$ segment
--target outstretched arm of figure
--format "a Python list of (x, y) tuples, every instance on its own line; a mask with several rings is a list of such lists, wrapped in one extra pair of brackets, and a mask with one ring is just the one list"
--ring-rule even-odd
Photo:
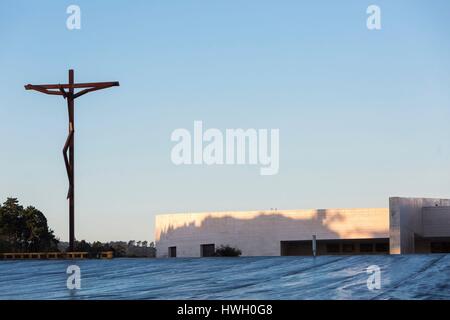
[(115, 82), (111, 82), (113, 83), (108, 83), (89, 88), (82, 90), (75, 94), (73, 95), (74, 99), (79, 97), (87, 93), (103, 89), (109, 88), (114, 86), (118, 86), (119, 84)]
[(53, 95), (63, 95), (63, 94), (59, 89), (58, 91), (54, 90), (50, 90), (44, 87), (37, 85), (33, 85), (29, 84), (25, 86), (26, 91), (27, 90), (33, 90), (41, 92), (46, 94)]

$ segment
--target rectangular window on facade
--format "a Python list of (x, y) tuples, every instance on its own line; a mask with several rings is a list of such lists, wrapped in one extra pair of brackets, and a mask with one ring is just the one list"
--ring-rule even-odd
[(389, 244), (387, 243), (376, 243), (375, 246), (375, 250), (376, 252), (380, 252), (385, 253), (389, 251)]
[(344, 253), (350, 253), (354, 252), (354, 244), (350, 243), (344, 243), (342, 249)]
[(360, 252), (365, 253), (369, 253), (373, 252), (373, 243), (360, 243)]
[(337, 243), (330, 243), (326, 244), (326, 247), (327, 253), (339, 253), (340, 251), (340, 245)]
[(172, 246), (174, 247), (169, 247), (168, 250), (169, 257), (173, 258), (177, 256), (176, 247), (177, 246)]
[(200, 247), (201, 253), (201, 257), (211, 257), (215, 255), (215, 245), (213, 244), (202, 244)]
[(432, 253), (450, 253), (450, 242), (431, 242), (430, 247), (431, 254)]

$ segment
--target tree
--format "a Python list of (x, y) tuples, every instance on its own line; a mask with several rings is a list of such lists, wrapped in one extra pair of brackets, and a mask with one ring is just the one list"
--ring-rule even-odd
[(104, 246), (101, 242), (97, 241), (96, 241), (92, 243), (91, 247), (91, 251), (90, 253), (95, 256), (97, 256), (101, 252), (107, 250), (103, 250)]
[(114, 252), (114, 256), (117, 257), (125, 257), (127, 253), (127, 248), (128, 250), (127, 244), (124, 242), (112, 242), (111, 241), (110, 246)]
[(31, 252), (42, 251), (53, 251), (57, 250), (57, 245), (59, 241), (55, 238), (53, 230), (49, 229), (48, 225), (47, 220), (43, 213), (31, 206), (29, 206), (24, 210), (23, 217), (23, 222), (25, 227), (23, 233), (24, 239), (26, 242), (26, 250)]
[(55, 238), (53, 231), (48, 226), (47, 220), (42, 212), (31, 206), (24, 209), (16, 198), (8, 198), (0, 208), (0, 250), (4, 252), (8, 251), (17, 252), (38, 252), (57, 251), (57, 245), (59, 240)]
[(84, 240), (80, 240), (82, 241), (75, 241), (74, 251), (77, 252), (91, 252), (92, 249), (91, 244)]
[(19, 205), (17, 198), (7, 198), (2, 207), (0, 213), (0, 224), (2, 227), (2, 235), (5, 240), (5, 244), (7, 248), (14, 251), (21, 246), (21, 237), (20, 237), (23, 207)]

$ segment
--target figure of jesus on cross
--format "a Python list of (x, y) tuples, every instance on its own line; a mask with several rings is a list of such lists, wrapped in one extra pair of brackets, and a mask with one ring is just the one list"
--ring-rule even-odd
[[(63, 151), (64, 158), (69, 184), (69, 190), (66, 198), (69, 200), (69, 251), (73, 252), (75, 248), (74, 244), (75, 240), (74, 219), (75, 211), (74, 201), (75, 195), (74, 166), (74, 135), (75, 131), (74, 120), (74, 100), (79, 97), (87, 93), (98, 90), (104, 89), (115, 86), (119, 86), (119, 82), (106, 82), (84, 83), (74, 83), (74, 71), (69, 69), (69, 80), (67, 84), (61, 84), (25, 85), (25, 90), (33, 90), (52, 95), (59, 95), (67, 100), (69, 123), (69, 133), (64, 146)], [(76, 93), (75, 89), (81, 89)]]

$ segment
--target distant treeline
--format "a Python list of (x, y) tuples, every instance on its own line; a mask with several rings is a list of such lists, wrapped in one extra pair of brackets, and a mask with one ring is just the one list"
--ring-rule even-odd
[[(94, 258), (99, 256), (100, 252), (105, 251), (112, 251), (115, 258), (116, 257), (156, 257), (156, 252), (153, 242), (148, 246), (146, 241), (141, 242), (141, 241), (136, 242), (132, 240), (127, 243), (123, 241), (118, 241), (103, 243), (97, 241), (90, 243), (84, 240), (75, 242), (75, 251), (82, 252), (88, 252), (90, 256)], [(61, 251), (66, 251), (69, 244), (64, 242), (60, 243), (59, 247)]]
[[(18, 198), (8, 198), (0, 207), (0, 253), (31, 252), (65, 252), (68, 248), (68, 243), (59, 241), (55, 236), (53, 231), (49, 228), (45, 215), (35, 207), (29, 206), (25, 208), (19, 204)], [(88, 252), (90, 257), (97, 257), (102, 251), (113, 251), (115, 257), (155, 257), (155, 250), (153, 242), (149, 244), (147, 241), (137, 241), (132, 240), (128, 242), (120, 241), (102, 243), (97, 241), (90, 243), (84, 240), (75, 242), (75, 251), (82, 252)]]

